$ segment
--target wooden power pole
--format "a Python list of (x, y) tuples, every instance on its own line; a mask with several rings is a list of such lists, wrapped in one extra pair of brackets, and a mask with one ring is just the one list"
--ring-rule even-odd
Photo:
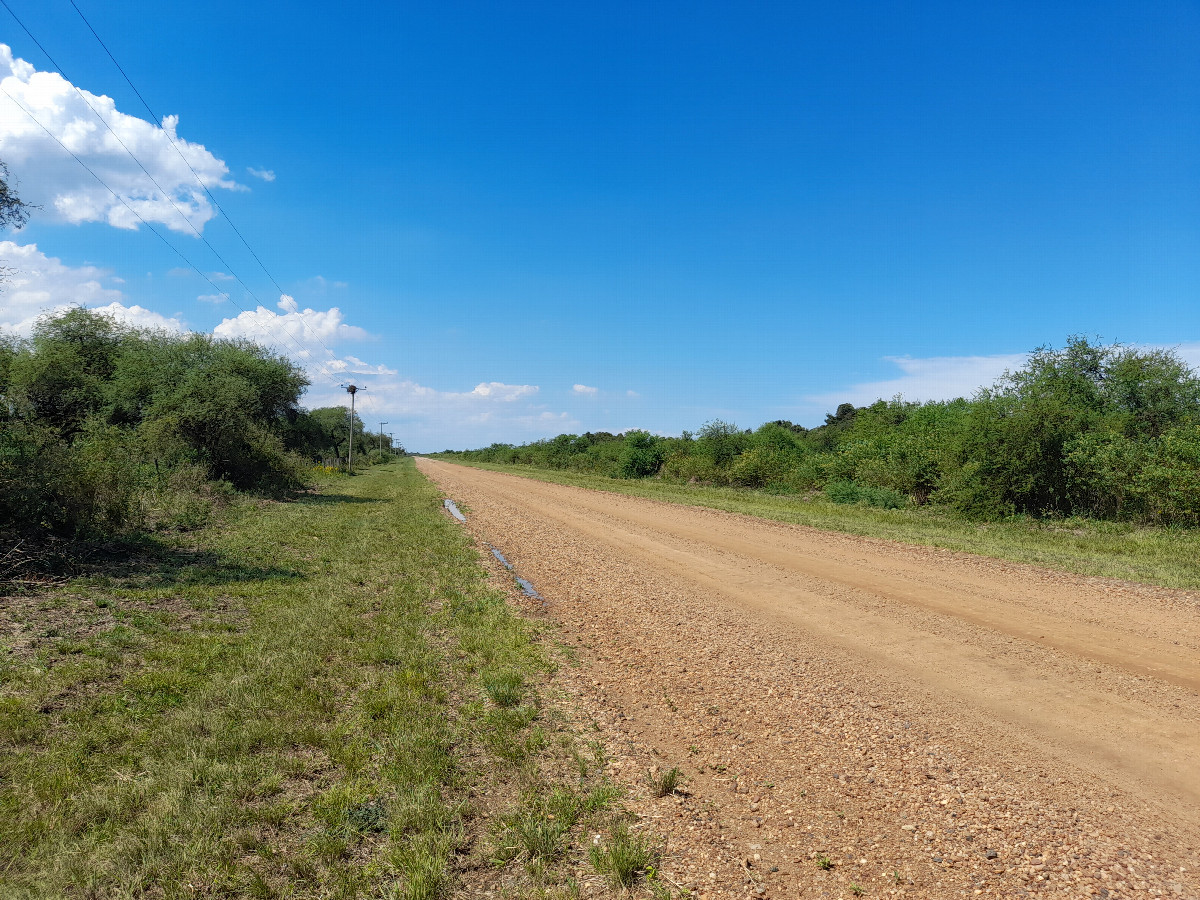
[(354, 410), (355, 402), (355, 396), (358, 390), (357, 386), (353, 384), (350, 384), (345, 387), (351, 398), (349, 429), (350, 435), (348, 457), (348, 474), (353, 475), (353, 443), (355, 414)]

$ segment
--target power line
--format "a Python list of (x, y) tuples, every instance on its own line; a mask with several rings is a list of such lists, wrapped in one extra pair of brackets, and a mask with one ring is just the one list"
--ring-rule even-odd
[[(181, 251), (170, 242), (131, 206), (119, 193), (114, 190), (88, 165), (44, 124), (38, 119), (36, 115), (15, 97), (0, 82), (0, 90), (37, 125), (119, 202), (170, 250), (203, 279), (219, 294), (225, 293)], [(229, 295), (224, 294), (243, 313), (248, 311)], [(305, 348), (293, 340), (293, 344), (301, 353), (305, 352)], [(322, 372), (326, 376), (334, 383), (328, 372)], [(267, 336), (266, 328), (262, 328), (263, 334)], [(284, 337), (289, 337), (285, 331)]]
[[(170, 193), (163, 188), (52, 56), (12, 9), (6, 0), (0, 2), (27, 35), (61, 74), (89, 109), (201, 240), (260, 308), (261, 303), (256, 295), (180, 208)], [(216, 293), (230, 299), (241, 312), (250, 313), (219, 286), (141, 215), (28, 109), (1, 85), (1, 90), (31, 119), (140, 222), (191, 269), (213, 288)], [(170, 133), (163, 127), (163, 133), (214, 206), (234, 231), (282, 296), (285, 292), (218, 202)], [(76, 11), (154, 120), (158, 118), (78, 6), (70, 0)], [(297, 321), (325, 351), (331, 362), (338, 358), (302, 315), (297, 315)], [(309, 351), (285, 330), (280, 333), (304, 358)], [(334, 373), (320, 365), (320, 371), (312, 374), (321, 376), (331, 384), (339, 386)], [(274, 336), (268, 333), (264, 324), (257, 328), (270, 343)]]
[[(168, 138), (177, 153), (191, 172), (212, 203), (260, 266), (280, 294), (285, 292), (220, 204), (191, 164), (174, 139), (168, 133)], [(98, 42), (144, 107), (154, 122), (162, 122), (161, 118), (155, 113), (129, 76), (74, 0), (69, 0), (81, 19)]]
[[(166, 191), (124, 142), (107, 121), (95, 108), (62, 67), (11, 8), (7, 0), (0, 0), (0, 3), (56, 69), (60, 72), (72, 88), (93, 114), (114, 138), (126, 153), (138, 166), (193, 231), (234, 278), (259, 306), (263, 305), (253, 290), (249, 287), (176, 203), (170, 192)], [(166, 130), (162, 129), (169, 142), (183, 160), (209, 199), (230, 225), (262, 268), (281, 295), (285, 293), (215, 199), (201, 177), (191, 165), (176, 142)], [(72, 0), (72, 4), (83, 20), (154, 119), (158, 121), (157, 117), (128, 77), (89, 22)], [(297, 319), (301, 325), (326, 352), (332, 359), (337, 357), (302, 316)], [(124, 205), (132, 211), (128, 204), (106, 185), (101, 181), (102, 185), (121, 200)], [(303, 353), (305, 349), (293, 341), (297, 348)], [(224, 293), (214, 283), (213, 288), (219, 293)], [(213, 284), (210, 278), (200, 273), (209, 283)], [(39, 120), (39, 125), (54, 137)], [(138, 219), (149, 226), (139, 214)], [(189, 262), (189, 266), (199, 272), (197, 268)], [(62, 142), (57, 142), (66, 149)], [(76, 160), (82, 163), (76, 155)], [(160, 239), (166, 241), (160, 234)]]
[(228, 264), (212, 246), (183, 210), (179, 207), (171, 193), (161, 186), (153, 175), (129, 148), (104, 117), (91, 103), (62, 67), (30, 31), (20, 18), (16, 16), (6, 0), (0, 2), (32, 41), (36, 44), (49, 61), (59, 72), (97, 119), (108, 131), (127, 154), (137, 165), (181, 217), (185, 223), (209, 248), (219, 260), (254, 298), (258, 302), (257, 296), (245, 285)]
[[(0, 83), (0, 90), (15, 104), (86, 171), (152, 233), (187, 265), (204, 279), (219, 293), (223, 293), (219, 287), (193, 263), (140, 215), (123, 197), (110, 187), (76, 154), (69, 148), (26, 107)], [(235, 302), (241, 310), (246, 311)]]

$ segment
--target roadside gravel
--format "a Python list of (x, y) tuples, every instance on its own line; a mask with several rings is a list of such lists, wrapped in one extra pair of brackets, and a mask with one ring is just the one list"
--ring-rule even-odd
[[(561, 667), (553, 684), (609, 749), (612, 776), (629, 786), (643, 823), (667, 839), (664, 874), (702, 897), (980, 896), (1199, 897), (1197, 811), (1189, 798), (1197, 786), (1183, 783), (1173, 804), (1169, 780), (1150, 772), (1137, 791), (1115, 778), (1105, 759), (1093, 765), (1039, 739), (1038, 724), (1007, 721), (993, 707), (892, 666), (878, 652), (856, 652), (858, 641), (870, 649), (872, 616), (886, 615), (887, 599), (843, 604), (842, 639), (741, 603), (708, 579), (688, 577), (680, 562), (656, 564), (651, 553), (620, 552), (629, 536), (604, 539), (602, 516), (585, 528), (570, 524), (585, 514), (570, 506), (573, 488), (556, 486), (536, 504), (523, 502), (521, 484), (505, 485), (504, 476), (423, 460), (418, 464), (467, 514), (467, 528), (481, 541), (498, 547), (547, 602), (521, 601), (554, 621), (580, 665)], [(904, 609), (903, 626), (944, 640), (965, 629), (993, 633), (986, 621), (959, 621), (943, 608)], [(1119, 660), (1099, 663), (1032, 640), (1024, 655), (1053, 651), (1064, 658), (1061, 678), (1110, 677)], [(1178, 728), (1191, 740), (1196, 700), (1185, 659), (1168, 689), (1180, 705)], [(684, 794), (652, 798), (646, 775), (678, 766), (687, 778)], [(742, 590), (764, 590), (763, 562), (746, 553), (736, 562), (747, 575)], [(814, 546), (842, 552), (865, 553), (860, 539), (824, 536)], [(1195, 610), (1187, 595), (1174, 593), (1163, 601), (1191, 629)], [(698, 529), (714, 528), (742, 517), (695, 510)], [(889, 545), (918, 571), (930, 553)], [(989, 564), (963, 564), (964, 576), (1000, 578)], [(1165, 702), (1157, 685), (1143, 686), (1150, 714)], [(1108, 584), (1105, 602), (1137, 603), (1138, 588), (1114, 599)], [(1006, 566), (1014, 585), (1026, 577), (1024, 567)], [(568, 514), (544, 514), (559, 495)], [(498, 579), (512, 577), (487, 553)], [(1161, 627), (1137, 626), (1149, 641)], [(793, 536), (806, 530), (774, 525)], [(623, 504), (657, 505), (622, 497)]]

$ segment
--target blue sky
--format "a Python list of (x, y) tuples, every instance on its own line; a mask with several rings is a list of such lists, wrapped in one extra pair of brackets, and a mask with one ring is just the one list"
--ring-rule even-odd
[[(60, 71), (2, 9), (0, 41), (12, 49), (0, 82), (141, 210), (217, 287), (201, 279), (122, 209), (0, 93), (0, 151), (24, 193), (44, 208), (0, 249), (19, 273), (0, 297), (0, 323), (26, 331), (36, 312), (75, 301), (134, 319), (273, 342), (312, 370), (311, 406), (337, 401), (337, 384), (350, 378), (368, 386), (367, 422), (384, 419), (409, 449), (431, 450), (589, 430), (641, 427), (673, 434), (719, 416), (749, 427), (779, 417), (814, 425), (839, 402), (902, 392), (915, 400), (969, 393), (1035, 347), (1082, 332), (1124, 342), (1175, 346), (1200, 363), (1200, 7), (1196, 3), (830, 4), (305, 4), (77, 2), (157, 115), (175, 115), (193, 165), (291, 300), (286, 300), (196, 188), (170, 144), (66, 0), (7, 0), (71, 82), (30, 74)], [(222, 266), (113, 142), (70, 85), (83, 89), (228, 263)]]

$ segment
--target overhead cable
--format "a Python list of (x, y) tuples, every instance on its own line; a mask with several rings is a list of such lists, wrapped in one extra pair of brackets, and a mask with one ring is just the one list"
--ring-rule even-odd
[[(91, 103), (62, 67), (11, 8), (7, 0), (0, 0), (3, 6), (54, 67), (58, 70), (89, 109), (184, 220), (187, 225), (208, 248), (228, 272), (250, 296), (258, 307), (263, 305), (254, 291), (250, 288), (178, 205), (171, 194), (162, 187), (146, 167), (128, 147), (105, 118)], [(221, 213), (282, 295), (286, 294), (215, 199), (203, 179), (194, 169), (174, 139), (166, 129), (162, 129), (169, 142), (183, 160), (216, 209)], [(73, 6), (152, 116), (158, 121), (149, 106), (78, 7), (72, 2)], [(302, 315), (297, 318), (302, 326), (330, 357), (336, 360), (336, 356), (309, 324)], [(132, 212), (132, 208), (89, 169), (87, 170)], [(38, 120), (39, 125), (65, 149), (65, 145)], [(154, 233), (169, 246), (182, 258), (182, 254), (166, 241), (164, 236)], [(200, 273), (220, 294), (225, 294), (208, 277)], [(294, 340), (293, 344), (303, 353), (305, 349)], [(22, 105), (22, 109), (37, 121), (36, 117)], [(150, 227), (143, 218), (135, 213), (140, 221)], [(73, 157), (83, 165), (79, 157), (72, 153)], [(189, 262), (189, 266), (199, 272), (198, 268)], [(248, 311), (235, 303), (244, 313)], [(10, 93), (10, 98), (17, 102)]]
[[(229, 294), (225, 292), (181, 251), (156, 229), (116, 191), (109, 186), (106, 182), (56, 135), (29, 109), (0, 83), (0, 90), (37, 125), (119, 202), (142, 224), (190, 268), (194, 271), (218, 293), (230, 300), (241, 312), (249, 312)], [(281, 333), (290, 340), (295, 348), (302, 353), (306, 352), (305, 348), (293, 339), (285, 331)], [(327, 377), (331, 377), (328, 372), (321, 372)], [(261, 330), (268, 337), (265, 327)]]

